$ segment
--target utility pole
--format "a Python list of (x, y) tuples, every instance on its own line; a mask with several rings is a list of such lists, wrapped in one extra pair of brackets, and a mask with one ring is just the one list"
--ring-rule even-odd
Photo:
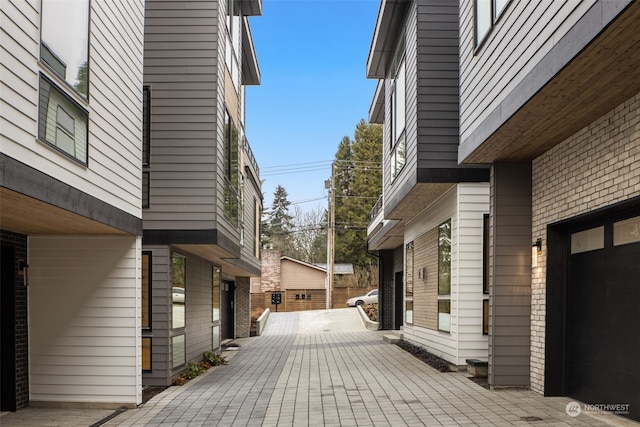
[(326, 306), (328, 308), (333, 308), (332, 300), (332, 296), (334, 284), (334, 264), (335, 242), (335, 171), (335, 161), (332, 162), (331, 177), (330, 182), (325, 181), (325, 188), (329, 189), (328, 200), (329, 207), (328, 214), (327, 255)]

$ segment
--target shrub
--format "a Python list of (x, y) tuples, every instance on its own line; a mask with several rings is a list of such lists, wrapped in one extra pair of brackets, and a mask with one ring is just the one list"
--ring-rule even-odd
[(227, 363), (226, 359), (222, 356), (213, 352), (209, 351), (204, 354), (205, 361), (209, 363), (213, 366), (226, 365)]
[(190, 380), (206, 372), (206, 369), (201, 366), (197, 363), (193, 362), (189, 361), (191, 362), (188, 362), (188, 367), (184, 373), (181, 376), (187, 380)]

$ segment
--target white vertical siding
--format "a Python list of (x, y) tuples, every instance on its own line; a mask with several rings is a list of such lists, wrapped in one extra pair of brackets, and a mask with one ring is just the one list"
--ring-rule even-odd
[(407, 227), (405, 233), (405, 243), (410, 242), (450, 218), (452, 222), (451, 263), (451, 331), (448, 333), (411, 325), (404, 325), (405, 338), (423, 346), (432, 353), (456, 365), (464, 365), (467, 358), (477, 358), (486, 360), (488, 356), (488, 338), (482, 335), (482, 285), (483, 215), (489, 212), (489, 183), (471, 184), (458, 184), (458, 185), (426, 210)]
[(143, 0), (121, 1), (91, 0), (90, 23), (90, 73), (89, 102), (85, 106), (89, 112), (89, 160), (86, 168), (37, 140), (40, 24), (40, 1), (18, 0), (14, 2), (1, 1), (2, 25), (2, 51), (0, 103), (3, 112), (0, 121), (2, 152), (38, 170), (137, 217), (141, 217), (141, 147), (142, 95)]
[(460, 130), (462, 143), (482, 122), (516, 87), (523, 79), (550, 50), (587, 11), (594, 4), (595, 0), (584, 1), (531, 1), (511, 1), (479, 50), (474, 55), (474, 1), (460, 1)]
[[(458, 197), (458, 229), (454, 252), (457, 258), (457, 270), (455, 274), (458, 288), (457, 298), (455, 302), (458, 339), (458, 364), (464, 364), (466, 359), (473, 358), (487, 360), (488, 354), (488, 336), (482, 334), (482, 302), (485, 297), (483, 293), (483, 222), (484, 214), (489, 213), (489, 197), (490, 187), (488, 183), (465, 183), (457, 185)], [(452, 300), (452, 312), (454, 304)]]
[(141, 274), (140, 237), (129, 237), (30, 236), (28, 243), (28, 263), (30, 355), (29, 362), (31, 401), (82, 402), (136, 405), (141, 402), (141, 335), (140, 280)]

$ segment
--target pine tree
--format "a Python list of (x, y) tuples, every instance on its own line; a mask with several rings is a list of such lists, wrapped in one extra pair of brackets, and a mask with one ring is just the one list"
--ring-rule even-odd
[(372, 262), (367, 253), (366, 238), (370, 210), (382, 191), (382, 126), (375, 124), (369, 124), (362, 120), (357, 124), (353, 142), (347, 136), (341, 141), (336, 157), (335, 177), (336, 191), (336, 216), (335, 261), (364, 266)]
[(271, 208), (266, 214), (266, 221), (263, 221), (263, 241), (274, 248), (280, 250), (282, 254), (286, 254), (290, 248), (288, 244), (290, 234), (293, 228), (293, 218), (289, 213), (290, 202), (287, 198), (288, 194), (284, 187), (278, 185), (274, 192), (274, 197)]

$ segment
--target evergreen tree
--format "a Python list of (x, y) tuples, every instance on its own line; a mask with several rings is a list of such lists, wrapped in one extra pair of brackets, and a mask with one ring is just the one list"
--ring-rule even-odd
[(353, 142), (346, 136), (340, 143), (336, 157), (335, 175), (336, 201), (336, 207), (335, 262), (352, 263), (358, 266), (365, 266), (371, 262), (371, 258), (367, 255), (366, 238), (366, 230), (370, 219), (369, 215), (371, 208), (381, 193), (382, 189), (382, 126), (375, 124), (370, 124), (362, 120), (357, 124)]
[(290, 249), (289, 244), (289, 235), (293, 228), (293, 218), (289, 213), (290, 202), (287, 198), (288, 194), (284, 187), (278, 185), (274, 192), (274, 197), (271, 208), (266, 214), (266, 221), (263, 221), (263, 242), (271, 246), (275, 249), (280, 250), (282, 254), (286, 254)]

